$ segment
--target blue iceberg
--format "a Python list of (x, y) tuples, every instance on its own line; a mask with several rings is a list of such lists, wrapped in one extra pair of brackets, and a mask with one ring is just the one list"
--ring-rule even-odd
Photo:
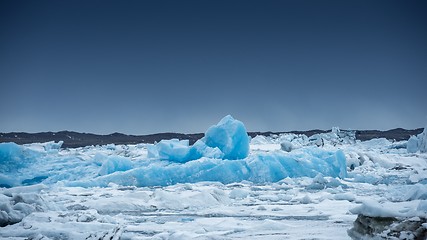
[(422, 133), (421, 133), (416, 136), (412, 136), (408, 139), (407, 144), (407, 152), (410, 153), (415, 153), (418, 151), (420, 151), (420, 153), (426, 153), (427, 151), (427, 127), (425, 127)]
[(346, 160), (343, 151), (328, 151), (313, 146), (300, 148), (287, 152), (279, 150), (268, 152), (254, 152), (249, 155), (249, 138), (242, 122), (234, 119), (230, 116), (226, 116), (218, 124), (211, 127), (207, 130), (204, 137), (191, 146), (188, 140), (182, 140), (174, 139), (161, 141), (155, 145), (147, 145), (148, 156), (132, 157), (131, 151), (139, 152), (138, 148), (120, 148), (88, 147), (74, 150), (57, 148), (34, 148), (34, 146), (21, 146), (14, 143), (0, 143), (0, 187), (8, 187), (20, 185), (51, 184), (62, 182), (66, 185), (71, 186), (93, 187), (95, 186), (104, 187), (111, 183), (123, 185), (144, 186), (164, 186), (179, 183), (191, 183), (203, 181), (214, 181), (224, 183), (247, 181), (257, 183), (276, 182), (288, 177), (314, 177), (319, 175), (342, 178), (346, 178)]
[(41, 153), (19, 145), (14, 143), (0, 143), (0, 187), (10, 187), (20, 185), (19, 181), (16, 179), (16, 175), (20, 173), (24, 169), (30, 167), (35, 162), (37, 158), (41, 156)]
[(241, 121), (235, 120), (232, 116), (228, 115), (221, 120), (218, 124), (210, 127), (206, 132), (204, 137), (196, 142), (193, 146), (189, 146), (189, 140), (183, 140), (174, 139), (168, 140), (162, 140), (153, 147), (153, 146), (148, 147), (148, 156), (152, 158), (158, 158), (175, 162), (183, 163), (203, 157), (214, 158), (218, 158), (232, 160), (243, 159), (247, 157), (249, 153), (249, 137), (247, 134), (245, 126)]
[(147, 145), (148, 157), (150, 158), (166, 160), (173, 162), (184, 163), (193, 160), (199, 159), (202, 157), (217, 158), (221, 158), (225, 155), (217, 148), (212, 148), (206, 145), (202, 140), (198, 140), (193, 146), (189, 146), (189, 141), (187, 140), (169, 139), (171, 140), (162, 140), (155, 145)]
[(166, 165), (159, 162), (154, 162), (147, 166), (139, 167), (123, 172), (117, 172), (107, 175), (98, 177), (84, 181), (76, 181), (65, 183), (69, 186), (94, 187), (106, 187), (110, 183), (115, 183), (121, 185), (133, 185), (141, 187), (146, 186), (165, 186), (180, 183), (191, 183), (205, 181), (213, 181), (220, 182), (225, 184), (234, 182), (249, 181), (256, 183), (276, 182), (288, 177), (314, 177), (319, 174), (326, 176), (344, 178), (347, 176), (346, 167), (346, 160), (344, 154), (341, 150), (336, 152), (330, 152), (314, 147), (299, 150), (291, 154), (280, 151), (272, 153), (263, 153), (250, 156), (244, 159), (236, 160), (228, 160), (209, 158), (204, 157), (200, 159), (183, 163), (171, 163)]
[(246, 129), (244, 125), (241, 121), (235, 120), (232, 116), (228, 115), (221, 120), (217, 125), (212, 126), (206, 131), (205, 136), (202, 140), (206, 143), (206, 145), (213, 148), (218, 147), (224, 154), (224, 159), (228, 159), (232, 160), (239, 159), (243, 159), (247, 157), (249, 153), (249, 137), (247, 133)]
[(129, 170), (133, 168), (133, 164), (132, 161), (127, 158), (119, 156), (111, 156), (106, 159), (106, 161), (102, 163), (101, 168), (99, 172), (99, 175), (107, 175), (117, 171), (125, 171)]
[(9, 142), (11, 143), (0, 143), (0, 173), (7, 172), (13, 172), (17, 171), (21, 168), (27, 167), (29, 165), (33, 162), (35, 158), (40, 156), (40, 153), (25, 147), (19, 145), (15, 143)]
[(162, 140), (158, 143), (156, 144), (156, 148), (158, 153), (158, 157), (163, 160), (167, 160), (175, 162), (185, 162), (196, 159), (202, 157), (200, 156), (196, 156), (194, 149), (189, 146), (189, 142), (190, 141), (186, 140), (170, 139), (172, 140)]

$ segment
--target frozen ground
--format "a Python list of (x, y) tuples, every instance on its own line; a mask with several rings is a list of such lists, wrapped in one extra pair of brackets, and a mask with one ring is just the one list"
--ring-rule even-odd
[[(226, 138), (231, 145), (223, 144), (221, 148), (205, 139), (201, 146), (193, 147), (184, 142), (171, 141), (158, 145), (143, 144), (94, 146), (75, 149), (61, 149), (60, 144), (50, 143), (24, 145), (0, 144), (0, 218), (0, 239), (351, 239), (372, 239), (425, 239), (427, 226), (427, 154), (406, 149), (406, 141), (394, 142), (384, 139), (376, 139), (363, 142), (355, 141), (352, 132), (343, 132), (334, 127), (333, 132), (312, 137), (290, 134), (268, 137), (256, 137), (251, 140), (247, 154), (239, 148), (232, 148), (240, 138)], [(237, 152), (242, 155), (234, 160), (223, 159), (224, 155)], [(237, 128), (225, 128), (226, 134), (243, 126), (233, 125)], [(192, 154), (197, 150), (197, 160)], [(224, 136), (223, 132), (212, 137)]]

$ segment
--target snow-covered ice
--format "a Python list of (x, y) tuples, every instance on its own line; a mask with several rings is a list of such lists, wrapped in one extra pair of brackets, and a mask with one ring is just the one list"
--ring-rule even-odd
[(331, 132), (308, 137), (304, 135), (284, 134), (277, 136), (257, 136), (250, 140), (243, 123), (228, 116), (206, 131), (205, 137), (190, 146), (187, 140), (166, 139), (154, 144), (92, 146), (73, 149), (61, 149), (62, 143), (37, 143), (26, 145), (0, 143), (0, 239), (350, 239), (369, 239), (373, 237), (392, 239), (420, 239), (427, 236), (427, 153), (422, 151), (424, 135), (417, 136), (417, 151), (408, 151), (411, 146), (409, 141), (395, 142), (385, 139), (375, 139), (363, 142), (355, 140), (354, 131), (344, 131), (334, 127)]

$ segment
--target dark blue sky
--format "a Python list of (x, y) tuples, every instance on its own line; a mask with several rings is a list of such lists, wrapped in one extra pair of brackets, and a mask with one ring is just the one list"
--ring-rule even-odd
[(318, 1), (202, 1), (0, 1), (0, 132), (19, 131), (33, 132), (67, 130), (100, 133), (122, 132), (136, 134), (172, 131), (177, 132), (201, 132), (229, 113), (244, 122), (250, 131), (284, 131), (288, 130), (329, 129), (334, 125), (346, 129), (388, 129), (397, 127), (410, 128), (424, 127), (427, 122), (427, 1)]

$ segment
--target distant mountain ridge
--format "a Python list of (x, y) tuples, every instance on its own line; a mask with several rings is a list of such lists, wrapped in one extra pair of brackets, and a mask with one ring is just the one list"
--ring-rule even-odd
[[(0, 142), (14, 142), (18, 144), (25, 144), (38, 142), (59, 141), (64, 141), (63, 147), (70, 148), (82, 147), (91, 145), (120, 144), (155, 143), (163, 139), (170, 139), (174, 138), (183, 139), (188, 139), (191, 144), (204, 136), (204, 133), (182, 134), (184, 133), (160, 133), (145, 135), (128, 135), (120, 133), (114, 133), (106, 135), (101, 135), (89, 133), (82, 133), (70, 131), (61, 131), (59, 132), (48, 132), (32, 133), (20, 132), (0, 133)], [(385, 131), (375, 130), (356, 130), (356, 138), (363, 141), (375, 138), (384, 138), (398, 140), (396, 141), (406, 140), (412, 135), (416, 135), (422, 132), (424, 128), (419, 128), (411, 130), (407, 130), (402, 128), (398, 128)], [(247, 132), (252, 137), (259, 135), (268, 136), (286, 133), (303, 134), (310, 136), (320, 133), (330, 132), (330, 130), (317, 130), (280, 132)]]

